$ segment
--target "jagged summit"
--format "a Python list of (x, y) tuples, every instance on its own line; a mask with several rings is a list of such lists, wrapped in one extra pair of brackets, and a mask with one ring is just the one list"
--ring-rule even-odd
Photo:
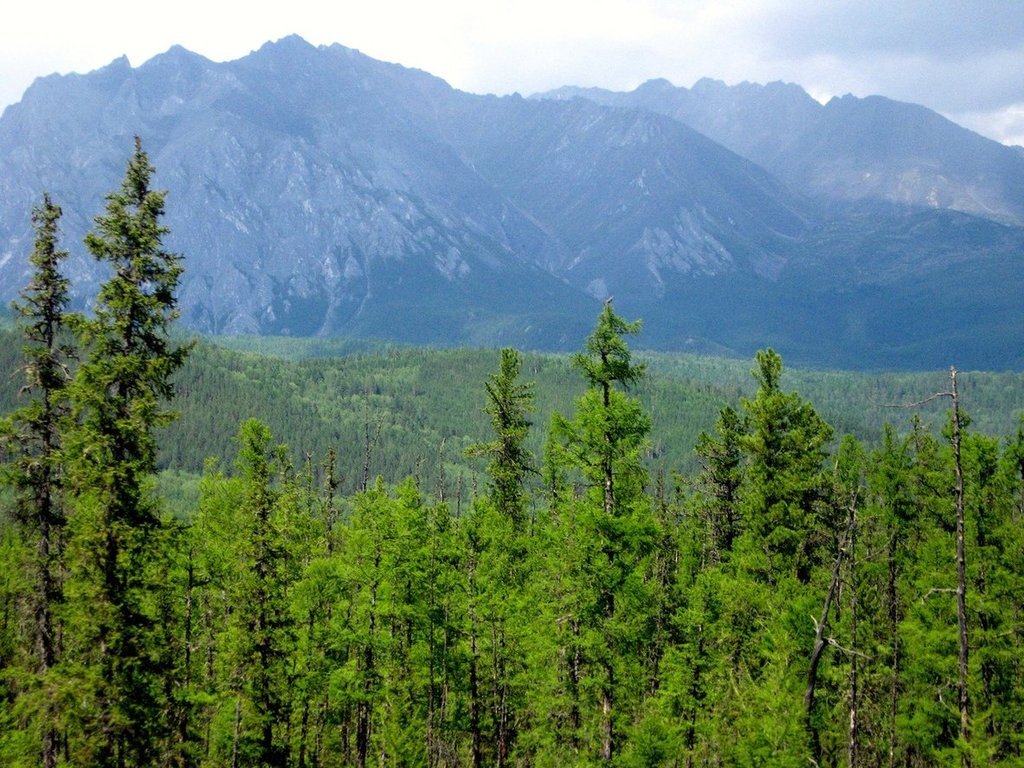
[[(223, 333), (346, 334), (435, 343), (513, 344), (531, 348), (577, 348), (601, 299), (613, 294), (625, 315), (645, 317), (645, 343), (663, 348), (751, 350), (771, 343), (796, 362), (854, 365), (1016, 365), (1024, 334), (1020, 315), (1022, 231), (967, 214), (979, 213), (1011, 223), (1022, 203), (1020, 155), (959, 128), (921, 107), (874, 99), (840, 99), (823, 107), (791, 83), (729, 85), (705, 79), (686, 90), (659, 78), (623, 95), (600, 89), (564, 88), (540, 98), (480, 96), (461, 92), (428, 73), (376, 60), (341, 45), (317, 46), (291, 35), (234, 61), (218, 63), (176, 46), (135, 68), (124, 58), (87, 75), (42, 77), (0, 120), (0, 295), (9, 300), (25, 283), (31, 209), (45, 189), (65, 208), (63, 225), (78, 300), (87, 298), (102, 275), (77, 245), (120, 176), (134, 134), (142, 137), (168, 195), (169, 246), (187, 257), (180, 302), (184, 321), (199, 330)], [(958, 333), (935, 319), (953, 316), (961, 306), (982, 307)]]
[[(923, 106), (899, 102), (880, 96), (837, 96), (822, 106), (797, 84), (777, 82), (762, 84), (744, 82), (732, 87), (719, 80), (701, 78), (691, 89), (670, 87), (666, 81), (626, 93), (599, 90), (576, 91), (574, 95), (607, 105), (645, 109), (677, 119), (765, 168), (804, 194), (827, 201), (894, 204), (935, 209), (952, 209), (1017, 226), (1024, 225), (1024, 168), (1018, 152), (963, 128)], [(563, 99), (568, 91), (551, 94)]]

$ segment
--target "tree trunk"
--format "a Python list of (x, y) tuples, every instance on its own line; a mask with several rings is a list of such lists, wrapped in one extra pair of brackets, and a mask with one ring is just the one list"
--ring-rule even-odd
[(897, 582), (896, 542), (894, 533), (890, 533), (888, 548), (888, 572), (887, 589), (891, 660), (890, 667), (888, 764), (889, 768), (895, 768), (896, 738), (896, 721), (898, 710), (899, 686), (899, 612)]
[[(53, 573), (53, 565), (52, 538), (50, 485), (47, 477), (44, 495), (45, 501), (40, 512), (40, 536), (38, 545), (39, 567), (39, 600), (36, 619), (37, 623), (39, 666), (40, 677), (45, 677), (54, 664), (56, 659), (55, 627), (51, 608), (59, 598), (58, 590), (55, 586), (58, 582)], [(57, 715), (55, 703), (51, 700), (46, 703), (46, 718), (42, 738), (42, 758), (44, 768), (54, 768), (57, 763), (59, 747), (59, 733), (54, 724)]]
[(956, 514), (957, 610), (959, 645), (958, 672), (958, 700), (960, 720), (961, 764), (964, 768), (970, 767), (970, 756), (966, 748), (969, 737), (969, 713), (968, 680), (969, 645), (966, 605), (965, 523), (964, 494), (964, 481), (961, 457), (961, 431), (962, 425), (957, 384), (957, 370), (951, 366), (950, 373), (953, 412), (951, 440), (953, 449), (956, 479)]
[(497, 749), (495, 768), (506, 768), (511, 748), (511, 716), (509, 702), (509, 686), (506, 676), (506, 666), (505, 661), (507, 657), (504, 629), (504, 625), (498, 626), (492, 623), (491, 632), (491, 640), (493, 667), (493, 687), (496, 700), (495, 727), (495, 734)]
[(231, 764), (232, 768), (239, 768), (239, 752), (238, 754), (240, 736), (241, 722), (241, 713), (242, 705), (240, 696), (236, 701), (233, 736), (232, 751), (232, 760)]
[[(183, 632), (184, 669), (182, 680), (182, 690), (188, 692), (192, 685), (191, 671), (192, 664), (193, 626), (195, 579), (194, 552), (190, 546), (188, 556), (184, 625)], [(190, 733), (192, 705), (184, 703), (180, 706), (179, 725), (179, 747), (181, 755), (181, 765), (188, 768), (192, 765), (191, 752), (188, 746), (192, 738)]]
[(476, 597), (475, 593), (474, 564), (470, 562), (468, 577), (468, 591), (469, 595), (468, 612), (470, 641), (469, 674), (471, 751), (473, 768), (482, 768), (483, 762), (480, 717), (479, 662), (477, 643), (477, 627), (478, 623), (474, 603)]
[(368, 637), (363, 652), (363, 700), (357, 704), (356, 744), (358, 768), (364, 768), (367, 764), (370, 736), (370, 725), (372, 713), (371, 695), (373, 690), (373, 676), (375, 672), (375, 657), (374, 650), (377, 600), (377, 585), (376, 576), (380, 568), (381, 552), (379, 547), (375, 550), (374, 565), (375, 581), (371, 584), (370, 601), (370, 614), (368, 620)]
[(612, 717), (614, 674), (614, 667), (608, 660), (605, 664), (605, 684), (602, 694), (602, 744), (601, 759), (606, 764), (610, 764), (613, 756), (613, 721)]
[(580, 746), (579, 737), (581, 722), (581, 716), (579, 704), (579, 692), (581, 657), (579, 645), (580, 641), (580, 627), (578, 619), (572, 619), (571, 624), (573, 639), (571, 650), (571, 658), (569, 672), (570, 702), (570, 725), (572, 734), (570, 742), (574, 751), (578, 752)]
[(816, 691), (818, 667), (827, 643), (825, 633), (832, 604), (839, 587), (840, 571), (844, 558), (849, 533), (848, 531), (839, 545), (832, 573), (830, 585), (822, 611), (820, 620), (816, 622), (815, 639), (811, 654), (804, 697), (805, 719), (805, 728), (809, 738), (814, 765), (821, 763), (821, 750), (820, 735), (813, 719)]
[(858, 594), (856, 549), (857, 529), (856, 506), (852, 504), (850, 508), (849, 579), (851, 632), (850, 637), (850, 674), (849, 678), (850, 692), (848, 739), (848, 768), (856, 768), (859, 764), (859, 732), (858, 709), (859, 705), (858, 654), (858, 640), (857, 636), (858, 620)]
[(306, 757), (309, 719), (310, 703), (307, 696), (303, 702), (302, 712), (300, 722), (300, 730), (298, 754), (298, 768), (306, 768)]

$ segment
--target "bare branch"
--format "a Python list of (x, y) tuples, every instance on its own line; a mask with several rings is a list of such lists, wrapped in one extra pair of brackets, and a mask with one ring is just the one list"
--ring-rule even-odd
[(959, 590), (955, 588), (931, 588), (922, 596), (921, 601), (923, 604), (932, 594), (939, 593), (943, 593), (958, 594)]
[(827, 640), (828, 645), (835, 648), (840, 651), (849, 656), (857, 656), (866, 659), (870, 659), (870, 656), (861, 652), (843, 647), (835, 638), (830, 636)]
[(876, 404), (880, 407), (884, 408), (905, 409), (916, 408), (942, 397), (953, 397), (953, 392), (937, 392), (922, 400), (904, 404)]

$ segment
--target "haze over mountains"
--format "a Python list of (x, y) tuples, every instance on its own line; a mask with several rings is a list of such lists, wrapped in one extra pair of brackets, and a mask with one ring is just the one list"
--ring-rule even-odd
[(1018, 150), (987, 139), (953, 123), (929, 109), (876, 96), (861, 99), (848, 95), (821, 105), (796, 85), (776, 82), (765, 85), (743, 83), (732, 88), (717, 80), (701, 79), (690, 89), (678, 88), (663, 80), (652, 80), (627, 93), (565, 87), (539, 97), (559, 99), (584, 98), (604, 105), (647, 110), (677, 119), (764, 168), (803, 193), (820, 199), (840, 201), (873, 200), (926, 208), (956, 210), (1019, 226), (1024, 224), (1024, 159)]
[(822, 106), (793, 84), (725, 86), (705, 79), (689, 90), (655, 80), (627, 94), (567, 88), (532, 99), (460, 93), (427, 73), (383, 63), (338, 45), (316, 48), (292, 36), (233, 62), (216, 63), (177, 47), (133, 70), (124, 58), (90, 74), (41, 78), (0, 119), (0, 299), (9, 300), (24, 286), (32, 240), (29, 212), (46, 189), (64, 209), (63, 229), (79, 297), (88, 298), (102, 277), (78, 245), (107, 193), (119, 184), (134, 134), (140, 135), (168, 195), (169, 246), (187, 257), (180, 302), (185, 323), (203, 332), (368, 335), (421, 343), (513, 344), (530, 348), (577, 349), (604, 298), (611, 295), (622, 315), (645, 318), (642, 347), (747, 353), (772, 344), (790, 361), (852, 367), (1024, 367), (1024, 155), (961, 128), (925, 108), (882, 99), (843, 97)]

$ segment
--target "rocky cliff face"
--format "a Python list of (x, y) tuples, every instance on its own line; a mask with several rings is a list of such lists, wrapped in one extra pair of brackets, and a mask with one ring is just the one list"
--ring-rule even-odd
[[(648, 317), (645, 343), (666, 348), (729, 349), (742, 353), (772, 343), (806, 361), (867, 365), (888, 357), (878, 332), (848, 329), (850, 312), (868, 312), (884, 326), (904, 288), (892, 281), (872, 304), (877, 275), (893, 273), (867, 255), (891, 250), (904, 278), (932, 286), (930, 298), (904, 290), (923, 317), (995, 297), (971, 322), (977, 336), (1012, 327), (1021, 308), (999, 290), (1020, 284), (1021, 230), (967, 217), (970, 225), (943, 225), (935, 218), (964, 198), (951, 186), (911, 225), (926, 174), (904, 169), (902, 200), (891, 191), (892, 170), (923, 145), (940, 154), (949, 126), (923, 137), (938, 117), (914, 107), (918, 123), (906, 128), (907, 105), (845, 103), (820, 107), (795, 86), (750, 86), (736, 91), (707, 80), (690, 91), (655, 82), (631, 94), (555, 100), (486, 97), (462, 93), (426, 73), (383, 63), (337, 45), (317, 48), (288, 37), (235, 62), (215, 63), (177, 47), (134, 69), (123, 59), (88, 75), (42, 78), (0, 118), (0, 298), (11, 299), (24, 285), (32, 236), (28, 214), (45, 189), (64, 207), (64, 244), (76, 254), (70, 267), (80, 301), (86, 301), (102, 277), (78, 243), (121, 176), (135, 134), (141, 136), (168, 196), (169, 246), (187, 257), (180, 302), (185, 323), (201, 331), (223, 333), (346, 334), (428, 343), (513, 344), (537, 348), (576, 348), (603, 298), (612, 295), (624, 313)], [(925, 326), (915, 328), (913, 364), (933, 364), (949, 348)], [(998, 285), (979, 277), (949, 285), (942, 272), (966, 252)], [(942, 168), (982, 163), (982, 150), (968, 144), (942, 155)], [(867, 181), (852, 170), (886, 157), (886, 182)], [(1003, 337), (998, 350), (971, 344), (976, 359), (1007, 364)], [(839, 199), (857, 199), (871, 208), (835, 208)], [(794, 310), (807, 295), (814, 312)], [(1021, 199), (1008, 180), (1006, 199)]]
[[(0, 128), (0, 155), (5, 183), (0, 241), (5, 245), (4, 295), (11, 295), (24, 271), (18, 255), (28, 241), (27, 214), (41, 190), (48, 189), (66, 210), (64, 228), (69, 243), (77, 241), (108, 190), (119, 182), (121, 160), (134, 134), (141, 135), (158, 171), (158, 184), (169, 189), (167, 222), (173, 248), (187, 255), (188, 270), (180, 296), (185, 321), (200, 330), (224, 333), (328, 333), (355, 328), (373, 331), (367, 318), (388, 314), (385, 306), (408, 294), (422, 304), (427, 295), (440, 304), (464, 303), (466, 296), (491, 296), (476, 309), (521, 314), (512, 292), (495, 289), (514, 285), (574, 310), (586, 302), (559, 279), (535, 267), (523, 254), (544, 251), (549, 238), (469, 167), (419, 114), (413, 96), (427, 100), (452, 93), (440, 80), (373, 61), (341, 47), (317, 49), (297, 39), (286, 39), (237, 62), (218, 65), (177, 48), (133, 71), (123, 60), (87, 77), (42, 79), (5, 115)], [(78, 258), (75, 265), (78, 289), (88, 296), (97, 277), (86, 260)], [(406, 324), (422, 338), (443, 339), (450, 328), (431, 334), (421, 317)]]

